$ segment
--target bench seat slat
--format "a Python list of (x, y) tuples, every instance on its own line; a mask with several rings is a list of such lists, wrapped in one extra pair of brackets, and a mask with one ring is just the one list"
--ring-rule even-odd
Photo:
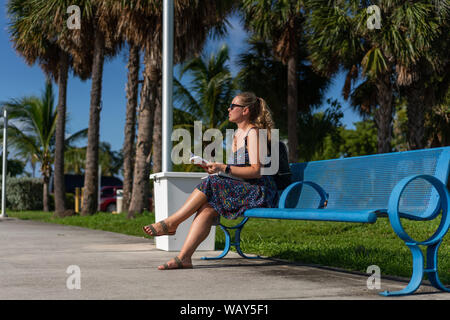
[(377, 209), (353, 210), (322, 209), (310, 209), (288, 208), (253, 208), (245, 211), (244, 216), (247, 217), (259, 218), (280, 219), (305, 220), (328, 221), (370, 223), (374, 223), (377, 219)]

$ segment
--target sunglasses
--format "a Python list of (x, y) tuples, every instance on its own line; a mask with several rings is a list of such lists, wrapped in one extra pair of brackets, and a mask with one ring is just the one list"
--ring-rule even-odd
[(232, 110), (236, 107), (239, 107), (244, 108), (248, 106), (246, 106), (235, 104), (231, 104), (230, 106), (230, 110)]

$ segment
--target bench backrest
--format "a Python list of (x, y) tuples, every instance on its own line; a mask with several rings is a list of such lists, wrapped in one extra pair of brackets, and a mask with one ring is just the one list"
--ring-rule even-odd
[[(425, 174), (434, 176), (446, 184), (449, 172), (450, 147), (429, 149), (338, 159), (291, 164), (292, 181), (312, 181), (320, 185), (329, 195), (327, 208), (334, 209), (360, 210), (365, 209), (387, 209), (389, 197), (394, 186), (402, 179), (408, 176), (418, 174)], [(421, 179), (416, 179), (409, 184), (402, 195), (399, 208), (400, 212), (420, 217), (428, 217), (437, 213), (439, 198), (435, 189), (427, 182)], [(300, 194), (289, 198), (290, 207), (305, 208), (317, 208), (320, 203), (320, 198), (315, 190), (305, 185), (300, 189)]]

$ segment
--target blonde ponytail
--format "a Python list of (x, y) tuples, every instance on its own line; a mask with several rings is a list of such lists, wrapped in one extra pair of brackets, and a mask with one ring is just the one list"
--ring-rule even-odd
[(271, 129), (275, 128), (274, 127), (274, 124), (271, 111), (268, 106), (265, 100), (259, 97), (258, 98), (260, 107), (259, 114), (254, 122), (257, 127), (261, 129), (267, 129), (267, 135), (270, 142), (271, 139)]
[(274, 123), (271, 111), (267, 104), (265, 100), (261, 98), (256, 96), (253, 92), (243, 92), (238, 95), (241, 99), (243, 105), (249, 107), (250, 113), (250, 122), (260, 129), (267, 129), (267, 135), (269, 140), (271, 140), (271, 132), (270, 130), (274, 128)]

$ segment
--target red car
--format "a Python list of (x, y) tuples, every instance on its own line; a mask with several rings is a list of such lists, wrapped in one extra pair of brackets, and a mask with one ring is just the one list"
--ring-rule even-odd
[[(100, 211), (105, 212), (117, 212), (117, 208), (116, 201), (118, 190), (120, 194), (121, 194), (123, 187), (121, 186), (105, 186), (101, 188), (100, 203)], [(149, 210), (151, 210), (152, 206), (152, 199), (153, 198), (149, 197)]]

